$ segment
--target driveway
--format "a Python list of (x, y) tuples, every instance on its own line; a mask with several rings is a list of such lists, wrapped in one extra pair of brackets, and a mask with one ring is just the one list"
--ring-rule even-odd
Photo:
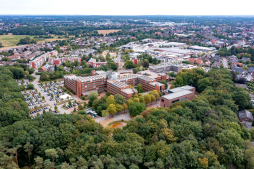
[(228, 68), (228, 62), (226, 58), (223, 58), (222, 62), (224, 67), (224, 68)]

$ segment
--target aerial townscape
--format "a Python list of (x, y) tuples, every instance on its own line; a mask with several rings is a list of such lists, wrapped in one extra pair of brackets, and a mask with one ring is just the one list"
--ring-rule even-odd
[(140, 15), (126, 16), (108, 15), (0, 15), (0, 169), (163, 169), (254, 169), (254, 16), (230, 16)]

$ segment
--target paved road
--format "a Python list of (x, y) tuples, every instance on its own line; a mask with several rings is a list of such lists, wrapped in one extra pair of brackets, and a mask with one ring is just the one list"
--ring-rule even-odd
[(224, 68), (228, 68), (228, 65), (226, 57), (225, 59), (224, 57), (222, 61)]
[[(41, 93), (42, 94), (40, 95), (45, 97), (45, 103), (49, 104), (51, 108), (51, 110), (54, 110), (55, 105), (54, 104), (55, 101), (54, 100), (52, 101), (49, 100), (47, 95), (45, 94), (47, 93), (42, 92), (40, 86), (39, 88), (38, 83), (40, 76), (40, 75), (33, 74), (34, 78), (35, 76), (36, 78), (32, 83), (37, 90), (37, 91)], [(57, 110), (61, 113), (59, 114), (64, 114), (64, 113), (68, 114), (72, 113), (70, 111), (66, 110), (61, 107), (63, 105), (57, 105), (58, 110), (57, 108)], [(74, 99), (76, 99), (75, 97)]]

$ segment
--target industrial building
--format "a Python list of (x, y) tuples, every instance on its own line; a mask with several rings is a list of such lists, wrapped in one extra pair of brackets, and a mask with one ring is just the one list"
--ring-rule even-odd
[(163, 73), (171, 71), (177, 72), (177, 73), (181, 71), (182, 70), (182, 66), (183, 65), (179, 64), (165, 63), (163, 64), (152, 66), (149, 67), (149, 70), (156, 73)]
[(161, 97), (161, 101), (160, 106), (163, 107), (168, 107), (174, 103), (179, 101), (188, 100), (192, 100), (195, 96), (195, 87), (190, 86), (186, 85), (187, 86), (184, 86), (168, 90), (169, 91), (165, 91), (165, 95)]

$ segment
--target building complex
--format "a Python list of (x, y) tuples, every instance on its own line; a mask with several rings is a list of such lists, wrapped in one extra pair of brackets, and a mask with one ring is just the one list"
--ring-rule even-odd
[[(130, 85), (136, 88), (137, 84), (141, 84), (144, 91), (153, 91), (151, 90), (164, 91), (165, 89), (165, 85), (158, 82), (162, 79), (160, 78), (155, 78), (147, 76), (140, 74), (134, 75), (130, 75), (114, 78), (113, 80), (109, 80), (112, 79), (108, 74), (108, 73), (101, 71), (92, 71), (92, 76), (84, 77), (80, 77), (73, 75), (65, 76), (64, 78), (65, 82), (65, 86), (76, 93), (78, 96), (87, 95), (89, 92), (94, 91), (108, 91), (112, 93), (110, 94), (116, 95), (114, 94), (119, 94), (123, 95), (127, 99), (138, 93), (136, 89), (132, 89), (131, 90)], [(165, 79), (165, 76), (161, 77)]]

